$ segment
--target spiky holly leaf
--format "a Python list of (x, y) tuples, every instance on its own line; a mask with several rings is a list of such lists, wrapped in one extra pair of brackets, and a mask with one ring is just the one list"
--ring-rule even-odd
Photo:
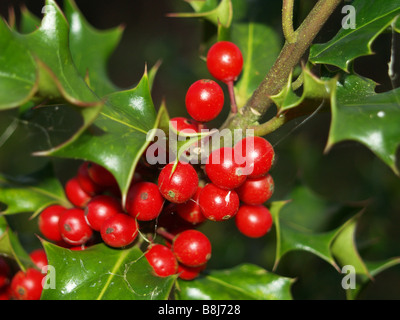
[(49, 263), (53, 268), (48, 270), (45, 287), (42, 294), (41, 300), (166, 300), (169, 296), (177, 276), (157, 277), (141, 250), (136, 246), (122, 250), (114, 249), (102, 244), (98, 244), (81, 251), (75, 251), (59, 247), (46, 241), (42, 241)]
[(122, 35), (123, 28), (119, 27), (108, 30), (97, 30), (88, 23), (73, 0), (69, 0), (64, 2), (64, 8), (65, 14), (70, 24), (70, 48), (73, 60), (82, 78), (86, 77), (92, 90), (101, 97), (111, 93), (117, 91), (118, 89), (109, 78), (107, 72), (107, 63), (110, 56), (118, 44)]
[(396, 155), (397, 149), (400, 144), (400, 111), (399, 107), (400, 99), (400, 89), (396, 89), (388, 92), (380, 93), (375, 92), (375, 83), (371, 80), (352, 74), (348, 75), (343, 75), (338, 84), (337, 91), (331, 102), (332, 114), (331, 124), (328, 141), (326, 147), (327, 152), (336, 144), (341, 141), (350, 140), (358, 141), (367, 147), (397, 174), (399, 174), (399, 170), (396, 165)]
[(147, 73), (146, 71), (139, 83), (135, 88), (110, 94), (105, 97), (106, 102), (105, 106), (91, 127), (78, 137), (76, 140), (70, 141), (60, 147), (38, 153), (42, 155), (88, 160), (100, 164), (111, 172), (116, 179), (121, 190), (124, 202), (136, 165), (144, 151), (152, 139), (154, 132), (150, 130), (157, 128), (160, 121), (168, 116), (164, 106), (162, 107), (157, 114), (151, 97)]
[(335, 37), (326, 43), (312, 45), (310, 49), (310, 61), (314, 63), (334, 65), (346, 71), (349, 71), (350, 62), (359, 57), (372, 54), (371, 46), (375, 39), (390, 26), (400, 13), (400, 0), (385, 0), (383, 6), (381, 1), (360, 0), (356, 0), (350, 4), (354, 9), (355, 29), (349, 28), (341, 28)]
[(191, 281), (179, 280), (175, 298), (183, 300), (289, 300), (293, 298), (290, 290), (294, 280), (289, 278), (280, 276), (257, 266), (250, 264), (243, 264), (233, 268), (222, 270), (214, 270), (201, 276), (197, 279)]

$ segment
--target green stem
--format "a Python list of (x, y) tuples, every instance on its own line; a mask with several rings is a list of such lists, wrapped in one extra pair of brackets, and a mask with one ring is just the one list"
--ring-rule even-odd
[(297, 39), (297, 36), (294, 30), (293, 25), (293, 16), (294, 0), (283, 0), (282, 11), (282, 27), (284, 36), (287, 42), (291, 43), (295, 43)]
[(315, 37), (333, 12), (342, 0), (319, 0), (310, 12), (299, 28), (295, 32), (297, 40), (293, 43), (286, 41), (279, 56), (265, 78), (254, 92), (252, 96), (247, 103), (231, 120), (228, 126), (231, 129), (239, 128), (244, 129), (255, 126), (260, 118), (266, 113), (273, 103), (269, 97), (278, 94), (286, 84), (289, 76), (292, 70), (299, 62), (311, 44)]
[(279, 128), (284, 124), (287, 122), (287, 117), (283, 114), (280, 115), (272, 118), (268, 121), (260, 125), (255, 126), (249, 128), (254, 130), (254, 135), (257, 136), (264, 136), (272, 132), (273, 132)]

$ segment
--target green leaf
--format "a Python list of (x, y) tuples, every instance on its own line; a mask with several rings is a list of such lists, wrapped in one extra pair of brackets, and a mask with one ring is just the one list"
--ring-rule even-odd
[(333, 230), (328, 232), (316, 233), (286, 221), (280, 217), (281, 209), (289, 202), (285, 201), (278, 201), (271, 204), (270, 210), (274, 223), (276, 231), (277, 243), (276, 254), (274, 266), (275, 271), (280, 261), (284, 255), (291, 251), (298, 250), (306, 251), (318, 256), (330, 264), (335, 268), (338, 269), (335, 261), (330, 249), (331, 246), (340, 229)]
[(290, 289), (294, 279), (287, 278), (277, 275), (257, 266), (250, 264), (243, 264), (231, 269), (213, 271), (192, 281), (178, 280), (178, 286), (176, 292), (176, 298), (183, 300), (288, 300), (292, 299)]
[(260, 23), (251, 22), (249, 23), (234, 23), (231, 28), (231, 39), (241, 50), (244, 62), (242, 74), (239, 79), (235, 84), (235, 89), (236, 101), (239, 107), (243, 107), (254, 91), (259, 85), (273, 64), (281, 49), (281, 41), (277, 34), (272, 28)]
[(233, 14), (233, 12), (231, 0), (221, 0), (219, 4), (214, 0), (207, 0), (203, 1), (195, 0), (188, 0), (189, 4), (191, 5), (195, 12), (181, 13), (174, 13), (167, 15), (172, 17), (195, 18), (203, 18), (208, 20), (217, 26), (220, 24), (227, 28), (231, 25)]
[(2, 110), (16, 107), (28, 101), (34, 94), (38, 88), (37, 69), (34, 59), (30, 52), (26, 50), (25, 46), (13, 36), (13, 31), (9, 29), (5, 22), (1, 18), (0, 23), (0, 110)]
[[(160, 277), (153, 275), (153, 270), (147, 261), (142, 251), (136, 247), (128, 248), (120, 250), (111, 248), (102, 243), (81, 251), (75, 251), (59, 247), (43, 240), (43, 246), (46, 252), (49, 263), (54, 269), (50, 269), (46, 279), (48, 287), (43, 290), (41, 300), (164, 300), (168, 298), (176, 277)], [(53, 290), (51, 283), (54, 279)]]
[(40, 154), (44, 155), (87, 160), (100, 164), (111, 172), (117, 180), (123, 196), (123, 203), (130, 184), (136, 165), (142, 154), (152, 139), (151, 134), (146, 141), (147, 133), (154, 128), (157, 128), (159, 122), (166, 114), (165, 108), (160, 108), (158, 115), (155, 111), (150, 92), (147, 73), (145, 73), (136, 88), (128, 90), (116, 92), (105, 97), (106, 104), (92, 126), (81, 135), (77, 139), (58, 148)]
[(88, 23), (73, 0), (69, 0), (64, 3), (65, 14), (70, 24), (70, 32), (69, 36), (72, 58), (82, 78), (87, 76), (92, 90), (101, 97), (118, 90), (118, 89), (107, 76), (107, 63), (110, 56), (118, 44), (122, 35), (123, 28), (119, 27), (108, 30), (101, 31), (94, 28)]
[(381, 1), (356, 0), (350, 4), (355, 8), (356, 25), (354, 29), (347, 29), (341, 28), (335, 37), (328, 42), (323, 44), (316, 44), (311, 46), (309, 60), (314, 63), (334, 65), (348, 72), (350, 62), (358, 57), (372, 54), (371, 46), (374, 40), (391, 25), (394, 20), (400, 13), (400, 0), (385, 0), (383, 6)]
[(396, 89), (388, 92), (378, 94), (374, 91), (375, 87), (375, 83), (371, 80), (363, 78), (354, 74), (350, 74), (342, 77), (338, 84), (337, 92), (331, 101), (332, 117), (328, 141), (326, 147), (326, 151), (329, 151), (336, 143), (347, 140), (358, 141), (367, 147), (378, 157), (392, 169), (395, 174), (399, 175), (399, 170), (396, 166), (396, 152), (400, 142), (400, 111), (399, 107), (400, 101), (400, 89)]
[(0, 213), (6, 215), (27, 212), (32, 212), (34, 217), (36, 215), (46, 207), (52, 204), (58, 204), (66, 206), (70, 205), (65, 196), (63, 187), (50, 169), (47, 167), (40, 171), (28, 176), (12, 178), (0, 175), (0, 202), (8, 206)]
[(270, 97), (275, 103), (278, 109), (278, 115), (284, 113), (288, 119), (306, 114), (309, 114), (315, 111), (321, 104), (325, 100), (329, 101), (336, 88), (336, 79), (321, 79), (317, 77), (307, 68), (303, 68), (302, 74), (303, 82), (303, 90), (299, 97), (292, 88), (292, 77), (290, 76), (286, 85), (279, 94)]
[(10, 229), (4, 216), (0, 216), (0, 255), (3, 255), (15, 260), (17, 263), (20, 269), (25, 270), (29, 267), (34, 267), (34, 265), (28, 254), (20, 243), (18, 238), (16, 234)]
[(358, 252), (356, 245), (356, 241), (355, 237), (356, 233), (356, 224), (361, 215), (359, 214), (354, 217), (347, 222), (335, 240), (332, 245), (332, 252), (335, 258), (341, 267), (347, 266), (351, 266), (357, 276), (356, 287), (347, 289), (346, 294), (348, 299), (355, 299), (359, 297), (362, 292), (371, 281), (373, 281), (375, 276), (391, 267), (400, 264), (400, 258), (397, 257), (382, 261), (364, 261)]

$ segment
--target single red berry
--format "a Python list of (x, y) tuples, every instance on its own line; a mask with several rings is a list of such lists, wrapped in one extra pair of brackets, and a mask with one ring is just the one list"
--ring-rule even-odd
[(31, 252), (29, 255), (31, 259), (36, 266), (39, 270), (42, 270), (43, 267), (48, 265), (48, 261), (46, 253), (44, 249), (39, 248)]
[(98, 184), (93, 181), (89, 174), (88, 168), (91, 166), (91, 162), (85, 161), (79, 166), (77, 176), (78, 181), (81, 187), (84, 191), (92, 196), (100, 193), (104, 191), (104, 187)]
[(269, 210), (265, 207), (261, 205), (251, 206), (253, 205), (242, 205), (239, 209), (237, 215), (236, 213), (235, 222), (237, 227), (240, 232), (245, 235), (252, 238), (258, 238), (264, 236), (270, 230), (273, 223), (272, 216)]
[(197, 121), (202, 122), (207, 122), (212, 120), (218, 116), (222, 109), (224, 104), (224, 94), (222, 89), (219, 84), (212, 80), (205, 79), (201, 79), (193, 83), (189, 88), (186, 94), (185, 101), (186, 108), (190, 116)]
[(101, 186), (108, 187), (110, 187), (117, 184), (117, 183), (112, 173), (102, 166), (96, 163), (90, 163), (88, 166), (88, 173), (91, 179), (96, 183)]
[(163, 197), (171, 202), (176, 203), (183, 203), (189, 200), (195, 193), (198, 187), (198, 176), (196, 171), (191, 164), (179, 162), (174, 170), (174, 163), (170, 163), (163, 168), (160, 173), (158, 179), (158, 186), (161, 193)]
[(155, 183), (149, 182), (140, 182), (132, 185), (129, 189), (127, 196), (126, 205), (126, 212), (135, 218), (140, 221), (149, 221), (154, 219), (158, 217), (162, 210), (165, 200), (161, 194), (158, 187)]
[(65, 186), (65, 192), (68, 199), (74, 206), (82, 208), (90, 201), (91, 197), (91, 195), (84, 191), (79, 183), (78, 178), (74, 177), (67, 181), (67, 182)]
[(235, 81), (240, 74), (242, 70), (243, 64), (243, 59), (241, 51), (237, 45), (231, 42), (227, 41), (220, 41), (211, 46), (207, 54), (207, 67), (211, 75), (217, 79), (226, 83), (231, 81)]
[(211, 253), (212, 249), (211, 244), (207, 236), (203, 233), (197, 230), (190, 229), (192, 230), (187, 230), (180, 233), (173, 238), (172, 251), (174, 252), (175, 256), (179, 262), (187, 266), (193, 267), (197, 267), (205, 264), (211, 257)]
[(40, 214), (38, 220), (38, 224), (40, 232), (49, 240), (53, 241), (58, 242), (62, 240), (61, 234), (59, 228), (59, 220), (62, 213), (68, 209), (60, 205), (51, 205), (44, 209)]
[(176, 206), (176, 211), (181, 218), (185, 220), (194, 225), (198, 225), (206, 220), (205, 216), (202, 214), (198, 200), (202, 189), (202, 187), (198, 187), (198, 188), (195, 194), (191, 199), (184, 203), (178, 204)]
[(265, 139), (261, 137), (247, 137), (238, 142), (234, 147), (235, 156), (237, 153), (237, 159), (242, 158), (238, 163), (244, 162), (246, 172), (250, 178), (256, 178), (267, 174), (271, 167), (273, 163), (275, 154), (272, 145)]
[(11, 289), (12, 295), (15, 299), (20, 300), (40, 300), (41, 295), (43, 290), (42, 283), (44, 276), (41, 272), (36, 269), (32, 268), (28, 268), (25, 273), (21, 270), (16, 273), (12, 279), (11, 284)]
[(177, 273), (179, 274), (179, 278), (183, 280), (192, 280), (198, 277), (202, 271), (206, 268), (207, 264), (202, 265), (197, 267), (191, 267), (181, 264), (179, 264)]
[(270, 199), (274, 191), (274, 181), (271, 175), (267, 174), (258, 178), (249, 178), (240, 186), (235, 190), (238, 195), (240, 200), (246, 204), (253, 205), (260, 205), (264, 203)]
[(155, 244), (150, 246), (148, 250), (145, 252), (145, 256), (150, 265), (152, 266), (155, 272), (159, 276), (164, 277), (172, 275), (177, 273), (178, 267), (178, 263), (173, 252), (167, 247), (163, 245), (159, 244)]
[(6, 287), (9, 283), (10, 277), (10, 267), (6, 260), (4, 258), (0, 257), (0, 289), (2, 289)]
[(100, 231), (101, 227), (105, 220), (114, 215), (123, 211), (121, 203), (118, 199), (108, 195), (97, 195), (90, 200), (86, 207), (84, 211), (86, 220), (88, 224), (92, 229), (96, 231)]
[(234, 148), (225, 147), (215, 150), (211, 153), (205, 166), (205, 171), (210, 181), (219, 187), (225, 189), (234, 189), (240, 186), (246, 180), (247, 176), (244, 171), (245, 164), (239, 164), (235, 161)]
[(233, 190), (228, 190), (220, 188), (212, 183), (208, 183), (203, 189), (200, 194), (199, 199), (199, 204), (202, 212), (205, 217), (210, 220), (215, 221), (221, 221), (226, 220), (232, 218), (236, 214), (239, 207), (240, 202), (237, 193)]
[(73, 208), (65, 211), (61, 214), (59, 221), (59, 227), (62, 237), (64, 241), (71, 245), (78, 245), (86, 243), (93, 235), (93, 231), (86, 221), (85, 217), (84, 210), (79, 208)]
[(119, 248), (127, 246), (133, 242), (136, 238), (138, 233), (138, 224), (136, 220), (132, 217), (128, 215), (123, 213), (119, 213), (107, 219), (103, 224), (100, 231), (101, 237), (106, 244), (112, 247)]

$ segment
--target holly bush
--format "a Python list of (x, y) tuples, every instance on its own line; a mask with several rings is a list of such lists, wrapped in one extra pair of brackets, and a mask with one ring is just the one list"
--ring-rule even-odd
[[(164, 30), (150, 12), (141, 12), (148, 27), (162, 34), (149, 39), (142, 29), (125, 35), (123, 25), (104, 30), (92, 26), (73, 0), (64, 0), (63, 5), (47, 0), (39, 5), (43, 16), (32, 13), (26, 6), (11, 6), (0, 22), (0, 274), (1, 297), (7, 299), (109, 299), (128, 300), (315, 299), (399, 298), (399, 232), (400, 188), (397, 152), (400, 141), (400, 92), (398, 88), (398, 43), (400, 27), (400, 1), (283, 0), (279, 1), (213, 0), (168, 0), (163, 13)], [(274, 192), (257, 205), (261, 215), (269, 214), (272, 227), (254, 238), (241, 232), (236, 217), (238, 204), (227, 217), (222, 206), (215, 209), (223, 218), (203, 214), (215, 204), (210, 188), (193, 201), (186, 198), (177, 204), (178, 195), (193, 197), (197, 186), (204, 188), (212, 177), (202, 164), (193, 165), (199, 178), (183, 174), (164, 194), (159, 175), (168, 166), (167, 178), (180, 173), (180, 162), (149, 163), (146, 152), (157, 143), (168, 142), (181, 157), (194, 150), (200, 158), (207, 149), (198, 147), (218, 130), (203, 131), (198, 128), (219, 129), (229, 133), (250, 131), (273, 146), (274, 160), (268, 174), (274, 185)], [(225, 99), (220, 113), (200, 122), (190, 119), (184, 102), (190, 85), (201, 79), (211, 80), (221, 87)], [(236, 44), (244, 60), (239, 76), (231, 80), (214, 78), (209, 71), (207, 53), (214, 44), (224, 41)], [(105, 230), (89, 226), (89, 204), (99, 194), (118, 200), (117, 219), (109, 221)], [(129, 62), (146, 55), (145, 60), (134, 67), (142, 73), (128, 84), (115, 73), (129, 74)], [(34, 294), (27, 296), (22, 277), (30, 272), (41, 282)], [(46, 231), (41, 226), (45, 210), (56, 205), (63, 210), (54, 223), (49, 217)], [(164, 198), (151, 198), (152, 192), (136, 194), (132, 189), (142, 182), (141, 187), (158, 186)], [(160, 275), (153, 259), (163, 262), (167, 255), (173, 270)], [(125, 38), (123, 59), (113, 62), (116, 67), (110, 72), (109, 62)], [(188, 241), (203, 249), (195, 258), (185, 250)], [(219, 188), (220, 200), (231, 196), (237, 191)], [(171, 129), (170, 122), (183, 117), (183, 127)], [(89, 10), (94, 21), (108, 20), (107, 16), (92, 16), (102, 11)], [(76, 233), (74, 226), (85, 224), (84, 236)], [(198, 221), (182, 219), (189, 210), (192, 220), (195, 212)], [(200, 105), (192, 116), (199, 115), (208, 105)], [(217, 169), (217, 181), (228, 179)], [(117, 0), (110, 12), (122, 10)], [(185, 263), (193, 273), (184, 278)], [(169, 34), (168, 23), (174, 24), (176, 31)], [(155, 140), (160, 129), (166, 136)], [(194, 133), (185, 133), (185, 128), (194, 128)], [(173, 133), (183, 139), (173, 142)], [(158, 148), (158, 155), (170, 152)], [(79, 189), (85, 183), (90, 192)], [(161, 244), (159, 252), (149, 250)], [(58, 229), (58, 219), (64, 223)]]

